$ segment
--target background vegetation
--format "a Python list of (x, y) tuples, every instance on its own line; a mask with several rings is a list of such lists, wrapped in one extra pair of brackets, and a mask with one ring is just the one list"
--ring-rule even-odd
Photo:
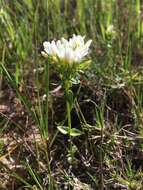
[[(65, 189), (82, 190), (120, 190), (124, 189), (129, 190), (143, 190), (143, 11), (143, 0), (30, 0), (0, 0), (0, 190), (34, 189), (39, 190), (61, 190)], [(88, 39), (93, 39), (91, 55), (92, 64), (88, 71), (82, 75), (80, 84), (74, 84), (73, 89), (74, 95), (76, 99), (72, 115), (72, 126), (82, 131), (82, 135), (77, 137), (72, 137), (74, 158), (74, 163), (69, 163), (69, 147), (68, 138), (64, 135), (58, 132), (57, 126), (61, 125), (66, 125), (67, 120), (64, 100), (63, 91), (60, 87), (60, 82), (55, 72), (50, 67), (48, 76), (47, 61), (41, 57), (42, 44), (44, 40), (58, 39), (62, 37), (69, 38), (73, 33), (83, 35)], [(50, 91), (47, 90), (49, 85)]]

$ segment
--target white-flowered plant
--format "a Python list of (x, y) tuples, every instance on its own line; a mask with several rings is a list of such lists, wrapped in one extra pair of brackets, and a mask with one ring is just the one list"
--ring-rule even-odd
[(68, 40), (63, 38), (60, 40), (54, 41), (54, 40), (50, 42), (46, 41), (43, 43), (44, 49), (45, 50), (41, 52), (44, 57), (50, 56), (55, 59), (56, 57), (58, 61), (59, 59), (61, 63), (66, 63), (71, 64), (76, 63), (80, 63), (84, 61), (86, 56), (89, 54), (89, 48), (91, 44), (92, 40), (90, 40), (85, 43), (85, 37), (80, 35), (75, 35), (74, 33), (73, 37)]
[(44, 49), (45, 50), (41, 52), (44, 57), (49, 57), (51, 61), (47, 62), (53, 62), (57, 63), (52, 65), (59, 75), (62, 82), (62, 86), (64, 90), (65, 98), (66, 102), (67, 112), (68, 127), (66, 126), (58, 126), (59, 131), (64, 134), (68, 134), (69, 135), (70, 145), (70, 149), (69, 153), (73, 161), (73, 149), (72, 138), (70, 137), (74, 137), (82, 134), (82, 132), (76, 128), (72, 128), (71, 123), (71, 111), (73, 107), (74, 101), (74, 97), (71, 88), (73, 83), (77, 83), (79, 71), (86, 69), (89, 66), (90, 60), (87, 60), (86, 57), (89, 53), (90, 51), (90, 47), (92, 40), (85, 42), (85, 38), (84, 36), (76, 35), (74, 33), (73, 37), (68, 40), (64, 38), (60, 38), (62, 39), (56, 41), (54, 40), (50, 42), (46, 41), (43, 43)]

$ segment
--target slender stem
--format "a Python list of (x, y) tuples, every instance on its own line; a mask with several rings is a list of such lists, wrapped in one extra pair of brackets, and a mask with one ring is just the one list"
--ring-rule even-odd
[(68, 133), (69, 137), (70, 149), (71, 163), (73, 161), (73, 157), (72, 144), (71, 129), (72, 129), (71, 122), (71, 107), (72, 109), (71, 103), (68, 99), (68, 92), (69, 88), (66, 86), (66, 82), (65, 85), (65, 93), (67, 97), (66, 98), (66, 106), (67, 112), (68, 126)]
[(72, 147), (72, 143), (71, 134), (71, 111), (70, 104), (67, 100), (66, 102), (67, 110), (68, 124), (69, 140), (70, 144), (70, 155), (73, 161)]
[(68, 121), (69, 133), (70, 135), (71, 129), (71, 110), (69, 101), (66, 101), (67, 111)]

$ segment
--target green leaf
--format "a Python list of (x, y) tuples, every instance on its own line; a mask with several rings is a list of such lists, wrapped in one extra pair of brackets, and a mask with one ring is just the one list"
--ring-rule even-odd
[(68, 132), (68, 127), (66, 126), (58, 126), (57, 128), (61, 133), (65, 135), (68, 134), (69, 130)]
[(74, 137), (79, 136), (83, 134), (79, 129), (73, 128), (70, 130), (70, 136)]
[(79, 66), (79, 69), (83, 70), (87, 70), (85, 69), (89, 68), (90, 64), (91, 64), (91, 60), (86, 61), (82, 62)]

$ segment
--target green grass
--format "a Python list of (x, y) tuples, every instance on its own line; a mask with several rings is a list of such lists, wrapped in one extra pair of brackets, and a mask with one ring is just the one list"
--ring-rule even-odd
[[(37, 1), (30, 0), (16, 1), (0, 0), (0, 129), (0, 179), (0, 189), (45, 189), (54, 190), (71, 189), (98, 190), (122, 189), (143, 190), (143, 163), (142, 159), (143, 153), (143, 23), (142, 19), (143, 4), (141, 0), (103, 0), (45, 0)], [(72, 164), (68, 163), (69, 157), (69, 142), (68, 137), (59, 133), (57, 126), (67, 126), (67, 121), (66, 108), (63, 89), (60, 89), (60, 81), (55, 72), (49, 65), (50, 60), (45, 60), (41, 55), (42, 45), (43, 41), (47, 40), (58, 39), (62, 37), (70, 38), (73, 33), (83, 35), (88, 39), (93, 39), (91, 54), (92, 63), (88, 71), (81, 76), (81, 83), (73, 86), (74, 105), (71, 114), (71, 120), (72, 128), (77, 128), (83, 135), (71, 138), (74, 160)], [(54, 91), (57, 87), (61, 90)]]

